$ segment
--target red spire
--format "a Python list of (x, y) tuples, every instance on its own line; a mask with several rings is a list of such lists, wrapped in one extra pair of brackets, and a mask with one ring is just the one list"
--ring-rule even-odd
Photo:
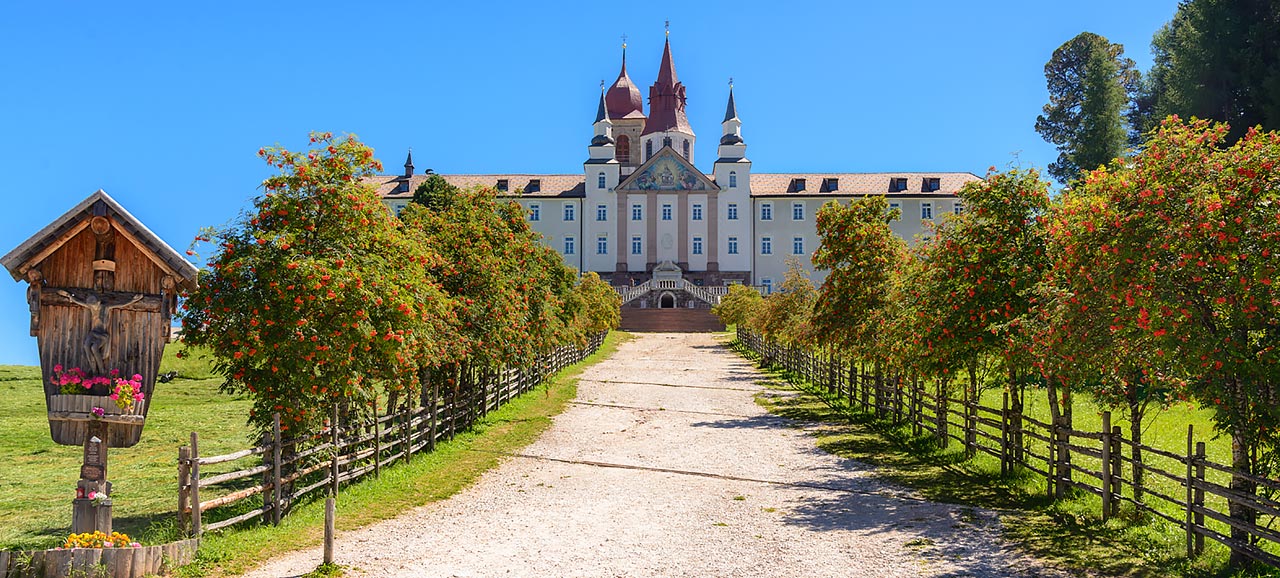
[(622, 68), (616, 81), (608, 90), (605, 96), (609, 119), (632, 118), (644, 118), (643, 107), (643, 99), (637, 86), (632, 82), (627, 73), (626, 67), (625, 44), (623, 45)]
[(694, 134), (688, 122), (685, 110), (686, 103), (685, 88), (678, 80), (674, 65), (668, 37), (664, 47), (664, 51), (657, 79), (650, 89), (650, 116), (642, 134), (674, 130)]

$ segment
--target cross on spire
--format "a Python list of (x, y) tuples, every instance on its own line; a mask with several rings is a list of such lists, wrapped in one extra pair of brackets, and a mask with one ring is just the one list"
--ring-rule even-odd
[(732, 88), (734, 84), (734, 80), (732, 76), (730, 76), (728, 82), (728, 83), (731, 89)]
[(669, 31), (670, 26), (670, 22), (669, 19), (664, 21), (664, 25), (667, 37), (668, 36), (669, 38), (670, 29)]
[(621, 37), (622, 41), (622, 48), (625, 50), (627, 46), (626, 42), (627, 38), (627, 36), (624, 32)]

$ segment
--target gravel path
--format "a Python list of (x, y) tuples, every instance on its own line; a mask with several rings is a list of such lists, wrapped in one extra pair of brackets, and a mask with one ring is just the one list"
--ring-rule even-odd
[[(408, 511), (398, 518), (337, 536), (337, 561), (362, 576), (994, 576), (1060, 576), (1006, 547), (998, 539), (999, 522), (992, 512), (925, 501), (876, 479), (868, 466), (817, 450), (808, 427), (764, 412), (752, 398), (765, 389), (755, 383), (761, 376), (750, 364), (705, 334), (639, 334), (612, 357), (583, 373), (578, 398), (535, 443), (486, 474), (474, 486), (445, 501)], [(322, 554), (317, 549), (277, 558), (247, 575), (254, 577), (296, 576), (315, 568)]]

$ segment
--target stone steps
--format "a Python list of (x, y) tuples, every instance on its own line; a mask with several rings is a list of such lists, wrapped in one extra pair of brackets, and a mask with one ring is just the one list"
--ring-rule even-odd
[(725, 326), (707, 309), (695, 309), (683, 308), (677, 309), (623, 308), (620, 328), (625, 331), (642, 332), (716, 332), (725, 330)]

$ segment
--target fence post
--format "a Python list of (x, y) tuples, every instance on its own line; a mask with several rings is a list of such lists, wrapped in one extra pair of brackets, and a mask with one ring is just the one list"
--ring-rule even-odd
[(433, 376), (431, 380), (430, 415), (428, 449), (433, 452), (435, 448), (438, 428), (439, 392), (439, 380)]
[(272, 524), (278, 526), (281, 520), (282, 486), (281, 464), (282, 456), (282, 438), (280, 418), (280, 413), (273, 413), (273, 421), (272, 438), (273, 442), (272, 453), (272, 485), (273, 489), (272, 496)]
[(1122, 495), (1122, 450), (1121, 442), (1123, 438), (1121, 426), (1112, 426), (1111, 445), (1111, 475), (1113, 487), (1113, 495), (1117, 499), (1113, 499), (1112, 508), (1112, 513), (1119, 515), (1120, 501), (1118, 498)]
[(1109, 411), (1102, 412), (1100, 476), (1102, 495), (1102, 520), (1107, 522), (1112, 512), (1112, 503), (1113, 499), (1112, 492), (1111, 463), (1112, 438), (1111, 427), (1111, 415)]
[(406, 402), (403, 412), (402, 425), (402, 430), (404, 434), (404, 463), (409, 464), (412, 452), (412, 413)]
[[(1204, 491), (1206, 447), (1204, 442), (1196, 442), (1196, 463), (1194, 476), (1197, 483), (1194, 495), (1195, 512), (1193, 518), (1196, 527), (1204, 527), (1204, 516), (1203, 512), (1204, 502)], [(1204, 551), (1204, 535), (1197, 532), (1195, 536), (1194, 552), (1198, 555)]]
[(1188, 424), (1186, 443), (1187, 443), (1185, 488), (1186, 492), (1185, 532), (1187, 558), (1195, 558), (1195, 536), (1193, 511), (1194, 497), (1194, 447), (1193, 440), (1194, 424)]
[(375, 478), (380, 478), (380, 467), (382, 450), (381, 445), (381, 429), (377, 398), (375, 394), (372, 404), (373, 412), (374, 454), (374, 470)]
[(331, 488), (331, 496), (337, 497), (339, 490), (339, 460), (340, 450), (338, 428), (338, 421), (339, 417), (338, 406), (335, 402), (332, 408), (331, 429), (331, 440), (333, 447), (333, 455), (331, 465), (331, 475), (332, 479)]
[(1050, 419), (1049, 423), (1048, 442), (1046, 454), (1047, 458), (1046, 473), (1047, 497), (1051, 499), (1054, 497), (1055, 478), (1057, 458), (1057, 431), (1058, 425), (1055, 420)]
[(1009, 393), (1006, 389), (1002, 396), (1001, 424), (1000, 459), (1001, 465), (1001, 475), (1004, 476), (1008, 475), (1010, 469), (1009, 464), (1009, 422), (1008, 418), (1009, 408)]
[(184, 536), (188, 535), (190, 515), (187, 509), (189, 505), (190, 479), (190, 446), (181, 446), (178, 451), (178, 522), (179, 532)]
[(202, 530), (199, 490), (199, 462), (198, 435), (195, 431), (191, 433), (190, 454), (190, 492), (189, 492), (191, 511), (192, 535), (197, 538), (201, 537), (203, 529)]

